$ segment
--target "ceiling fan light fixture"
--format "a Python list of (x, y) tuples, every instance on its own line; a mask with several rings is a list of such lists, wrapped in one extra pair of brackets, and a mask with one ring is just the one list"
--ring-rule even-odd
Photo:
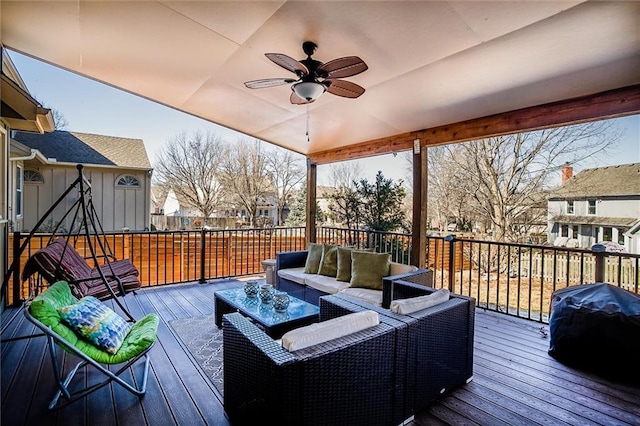
[(316, 99), (326, 91), (326, 87), (318, 82), (307, 82), (303, 81), (295, 84), (292, 86), (292, 90), (301, 98), (309, 102)]

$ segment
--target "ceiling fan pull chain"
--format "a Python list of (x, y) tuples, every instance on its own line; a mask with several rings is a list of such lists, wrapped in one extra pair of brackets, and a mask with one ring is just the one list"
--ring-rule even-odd
[(309, 103), (306, 104), (307, 109), (306, 114), (306, 130), (307, 142), (310, 143), (309, 128), (309, 117), (310, 113), (309, 112)]

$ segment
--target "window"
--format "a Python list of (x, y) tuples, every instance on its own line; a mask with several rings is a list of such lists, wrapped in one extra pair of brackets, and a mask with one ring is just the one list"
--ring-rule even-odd
[(567, 200), (566, 203), (566, 208), (567, 214), (574, 214), (574, 201), (572, 200)]
[(16, 217), (22, 215), (23, 193), (23, 170), (22, 166), (16, 166), (16, 173), (15, 186), (16, 190), (15, 209), (15, 213)]
[(566, 225), (561, 225), (560, 236), (563, 237), (569, 237), (568, 232), (568, 225), (564, 224)]
[(44, 179), (41, 173), (37, 171), (33, 170), (25, 170), (23, 174), (24, 182), (27, 183), (37, 183), (41, 184), (44, 183)]
[(612, 233), (613, 235), (612, 229), (611, 227), (603, 227), (603, 241), (612, 241)]
[(622, 230), (618, 229), (618, 242), (619, 244), (624, 246), (625, 244), (625, 238), (624, 233)]
[(571, 228), (571, 238), (576, 239), (578, 238), (579, 226), (577, 225), (572, 225)]
[(595, 215), (596, 213), (596, 200), (588, 200), (588, 205), (587, 214), (591, 215)]
[(139, 181), (136, 177), (129, 175), (124, 175), (126, 176), (121, 176), (117, 181), (116, 185), (120, 187), (139, 187), (140, 185)]

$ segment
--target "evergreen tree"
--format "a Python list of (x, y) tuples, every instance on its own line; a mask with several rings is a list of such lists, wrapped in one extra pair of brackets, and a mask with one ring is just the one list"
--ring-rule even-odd
[(355, 183), (355, 192), (357, 193), (360, 203), (360, 215), (363, 224), (372, 230), (383, 231), (393, 231), (402, 227), (406, 219), (405, 213), (401, 207), (406, 193), (401, 181), (394, 183), (393, 179), (385, 179), (381, 171), (378, 172), (374, 183), (369, 183), (365, 178)]
[[(286, 226), (305, 226), (306, 224), (307, 189), (305, 184), (297, 191), (290, 204), (290, 209), (289, 214), (285, 222)], [(324, 215), (319, 205), (316, 200), (316, 222), (323, 222)]]

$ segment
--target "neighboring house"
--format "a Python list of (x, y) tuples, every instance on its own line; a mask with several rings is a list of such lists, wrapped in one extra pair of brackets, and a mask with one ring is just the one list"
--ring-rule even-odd
[[(66, 131), (55, 131), (50, 133), (40, 134), (16, 132), (13, 137), (15, 141), (15, 152), (23, 158), (22, 173), (24, 177), (23, 197), (24, 213), (20, 220), (16, 219), (14, 230), (31, 231), (40, 218), (78, 176), (77, 165), (84, 164), (84, 174), (91, 184), (93, 203), (104, 230), (109, 231), (119, 231), (126, 228), (132, 231), (149, 229), (150, 221), (150, 189), (152, 169), (142, 140)], [(70, 195), (67, 202), (54, 212), (50, 222), (46, 220), (44, 230), (60, 221), (67, 208), (71, 206), (74, 196)], [(70, 230), (72, 218), (68, 218), (63, 225)]]
[(167, 189), (164, 186), (152, 185), (150, 195), (150, 213), (153, 215), (164, 215), (165, 209), (165, 204), (168, 193)]
[(514, 231), (519, 235), (522, 242), (539, 243), (543, 242), (547, 233), (547, 212), (548, 208), (547, 204), (547, 200), (549, 193), (548, 191), (539, 191), (528, 195), (525, 200), (521, 209), (520, 213), (515, 216), (513, 222)]
[(614, 242), (624, 247), (627, 252), (640, 253), (640, 163), (582, 170), (573, 177), (573, 169), (569, 166), (563, 167), (563, 182), (561, 187), (551, 192), (548, 201), (548, 217), (549, 225), (548, 241), (557, 245), (587, 248), (598, 242)]
[[(219, 207), (206, 219), (196, 207), (191, 207), (189, 202), (182, 196), (175, 193), (172, 189), (168, 190), (159, 185), (153, 185), (151, 193), (151, 214), (157, 216), (174, 217), (182, 220), (170, 220), (152, 219), (156, 228), (165, 229), (197, 228), (201, 225), (222, 228), (243, 226), (249, 223), (247, 210), (228, 200), (222, 200)], [(277, 211), (276, 202), (274, 196), (270, 195), (258, 201), (255, 224), (261, 226), (277, 224)], [(289, 207), (285, 206), (285, 213)]]
[[(1, 67), (0, 78), (0, 206), (0, 269), (5, 277), (8, 269), (7, 258), (8, 236), (11, 231), (15, 230), (14, 223), (22, 219), (23, 209), (22, 199), (23, 181), (22, 171), (24, 166), (23, 160), (15, 157), (11, 135), (13, 131), (18, 130), (42, 133), (52, 131), (55, 126), (51, 111), (43, 107), (37, 100), (32, 97), (7, 53), (0, 44)], [(0, 312), (5, 307), (5, 288), (0, 296)]]

